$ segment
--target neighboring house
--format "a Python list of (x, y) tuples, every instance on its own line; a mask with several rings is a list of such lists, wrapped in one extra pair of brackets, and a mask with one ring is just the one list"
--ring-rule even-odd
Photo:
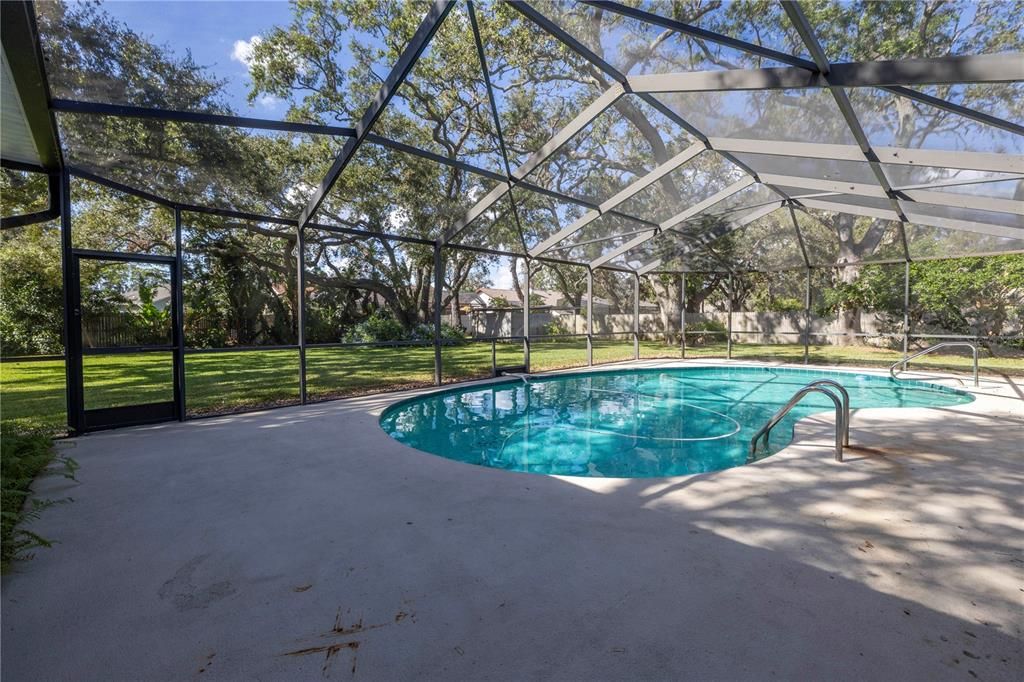
[[(471, 309), (491, 309), (503, 307), (495, 304), (500, 300), (504, 300), (509, 308), (522, 308), (522, 301), (514, 289), (507, 289), (483, 287), (473, 292), (464, 292), (459, 294), (459, 302), (463, 312), (467, 312)], [(561, 292), (549, 290), (535, 290), (530, 291), (534, 301), (539, 297), (542, 301), (541, 305), (533, 305), (531, 310), (556, 309), (569, 309), (573, 307), (571, 303)], [(607, 300), (595, 297), (594, 302), (594, 314), (610, 312), (610, 304)], [(581, 299), (581, 309), (586, 307), (586, 296)]]
[[(171, 304), (172, 297), (171, 292), (171, 287), (167, 284), (159, 284), (154, 292), (153, 299), (153, 305), (160, 311), (166, 310)], [(129, 290), (124, 296), (133, 306), (141, 305), (141, 300), (138, 289)]]

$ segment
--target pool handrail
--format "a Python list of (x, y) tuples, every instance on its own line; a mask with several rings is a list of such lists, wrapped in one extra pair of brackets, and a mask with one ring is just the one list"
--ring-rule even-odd
[(829, 379), (818, 379), (807, 384), (807, 386), (816, 386), (823, 385), (831, 387), (837, 390), (841, 394), (843, 405), (843, 419), (844, 447), (850, 447), (850, 442), (849, 437), (851, 416), (850, 399), (848, 391), (839, 382)]
[(836, 428), (835, 433), (835, 459), (838, 463), (843, 461), (844, 427), (843, 404), (840, 398), (831, 390), (821, 385), (813, 385), (809, 384), (797, 391), (784, 407), (777, 411), (755, 435), (751, 440), (748, 458), (748, 463), (755, 461), (756, 450), (758, 442), (763, 436), (766, 446), (772, 429), (807, 395), (811, 393), (822, 393), (831, 399), (835, 407)]
[(896, 368), (902, 366), (904, 372), (908, 362), (914, 359), (927, 354), (944, 347), (953, 347), (955, 346), (971, 348), (973, 356), (973, 384), (975, 388), (979, 387), (978, 347), (975, 343), (964, 341), (947, 341), (932, 345), (918, 352), (892, 364), (889, 369), (889, 374), (893, 380), (900, 380)]

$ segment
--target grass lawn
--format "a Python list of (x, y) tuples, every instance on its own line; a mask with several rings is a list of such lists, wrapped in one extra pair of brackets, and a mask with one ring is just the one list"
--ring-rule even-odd
[[(266, 350), (186, 355), (186, 400), (189, 413), (195, 415), (298, 402), (299, 353), (294, 350)], [(433, 380), (433, 349), (429, 345), (389, 348), (347, 347), (307, 349), (307, 389), (312, 400), (430, 385)], [(58, 361), (0, 362), (0, 415), (5, 425), (20, 430), (61, 430), (64, 425), (64, 362)], [(85, 363), (87, 407), (92, 408), (171, 399), (170, 354), (87, 356)], [(472, 342), (442, 349), (442, 365), (445, 382), (490, 376), (491, 342)], [(586, 339), (570, 338), (564, 340), (540, 339), (531, 343), (531, 371), (542, 371), (586, 366)], [(810, 346), (810, 363), (819, 364), (886, 366), (901, 358), (900, 352), (866, 346)], [(802, 344), (764, 345), (734, 343), (733, 358), (801, 363), (804, 359)], [(633, 343), (630, 337), (594, 340), (594, 364), (633, 359)], [(914, 366), (968, 373), (971, 363), (969, 355), (937, 354), (919, 359)], [(1024, 375), (1024, 354), (1011, 357), (981, 357), (982, 372)], [(641, 358), (680, 358), (679, 348), (656, 341), (642, 341)], [(522, 343), (497, 343), (496, 360), (498, 365), (522, 365)], [(686, 358), (726, 357), (725, 341), (687, 348)]]

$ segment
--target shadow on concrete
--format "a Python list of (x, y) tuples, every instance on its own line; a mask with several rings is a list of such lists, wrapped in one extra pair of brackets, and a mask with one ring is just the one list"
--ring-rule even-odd
[(981, 416), (964, 417), (966, 427), (953, 437), (909, 416), (900, 426), (873, 410), (860, 411), (854, 440), (862, 449), (844, 465), (828, 462), (828, 420), (812, 417), (800, 426), (801, 444), (752, 466), (678, 479), (567, 479), (492, 470), (423, 454), (395, 443), (377, 428), (375, 414), (390, 398), (371, 398), (99, 434), (75, 441), (81, 484), (47, 481), (43, 495), (73, 494), (77, 502), (49, 512), (36, 529), (62, 542), (4, 579), (4, 676), (9, 679), (325, 679), (628, 679), (1020, 679), (1022, 642), (1021, 459), (1010, 451), (995, 451)]

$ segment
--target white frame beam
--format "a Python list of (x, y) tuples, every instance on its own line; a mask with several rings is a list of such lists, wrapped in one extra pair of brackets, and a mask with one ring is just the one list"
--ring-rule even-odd
[(590, 124), (615, 103), (626, 92), (621, 84), (615, 84), (587, 106), (568, 124), (556, 133), (548, 142), (535, 152), (522, 164), (513, 171), (509, 182), (504, 183), (504, 191), (496, 192), (497, 188), (486, 195), (446, 232), (441, 240), (442, 245), (448, 244), (466, 229), (472, 222), (497, 201), (516, 184), (524, 179), (535, 169), (552, 155), (574, 136)]
[(780, 67), (756, 69), (732, 69), (628, 76), (628, 88), (635, 93), (707, 92), (713, 91), (764, 90), (840, 87), (872, 87), (945, 84), (1013, 82), (1024, 80), (1024, 53), (1001, 53), (987, 55), (953, 56), (893, 61), (871, 61), (831, 64), (827, 80), (822, 73), (816, 73), (800, 67)]
[(595, 210), (590, 211), (572, 223), (541, 242), (530, 251), (530, 255), (535, 257), (551, 249), (587, 225), (660, 180), (706, 150), (705, 144), (695, 143), (671, 159), (637, 180), (604, 202)]

